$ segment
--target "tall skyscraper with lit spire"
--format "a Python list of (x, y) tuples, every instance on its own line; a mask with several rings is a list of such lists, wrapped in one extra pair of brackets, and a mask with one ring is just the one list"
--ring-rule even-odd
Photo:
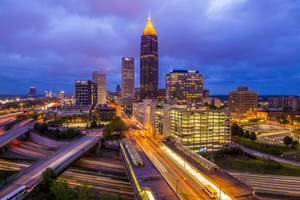
[(140, 65), (140, 93), (141, 99), (149, 99), (156, 98), (158, 93), (158, 45), (157, 34), (153, 26), (149, 15), (147, 24), (143, 32), (141, 39)]

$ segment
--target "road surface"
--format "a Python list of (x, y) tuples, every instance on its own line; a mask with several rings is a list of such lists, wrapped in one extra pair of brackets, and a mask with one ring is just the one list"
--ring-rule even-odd
[(300, 162), (295, 161), (282, 158), (268, 154), (264, 153), (251, 149), (244, 147), (244, 146), (233, 143), (234, 146), (238, 146), (239, 147), (245, 152), (251, 155), (256, 155), (254, 156), (262, 157), (264, 158), (273, 160), (284, 163), (297, 166), (300, 166)]
[(300, 177), (284, 176), (271, 175), (259, 174), (252, 174), (243, 172), (231, 171), (229, 173), (244, 182), (251, 186), (258, 192), (271, 194), (275, 194), (295, 196), (300, 197)]
[(24, 185), (31, 188), (38, 184), (41, 179), (42, 172), (48, 168), (52, 168), (57, 174), (61, 171), (68, 165), (73, 161), (80, 156), (98, 142), (101, 136), (100, 134), (96, 135), (88, 135), (81, 138), (73, 142), (69, 145), (49, 156), (28, 168), (18, 174), (13, 181), (12, 181), (1, 190), (0, 191), (0, 198), (2, 198), (19, 187), (20, 186)]
[(28, 120), (26, 120), (17, 124), (10, 130), (6, 132), (0, 136), (0, 147), (2, 147), (9, 143), (11, 141), (15, 139), (21, 135), (25, 133), (31, 128), (33, 127), (33, 122), (26, 125), (24, 125), (30, 121)]

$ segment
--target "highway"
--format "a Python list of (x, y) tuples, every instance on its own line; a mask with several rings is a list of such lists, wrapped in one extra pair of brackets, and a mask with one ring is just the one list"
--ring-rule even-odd
[(9, 193), (15, 190), (20, 186), (24, 185), (32, 189), (35, 186), (40, 182), (42, 173), (46, 168), (51, 168), (57, 173), (61, 172), (64, 169), (75, 160), (92, 147), (98, 142), (102, 134), (100, 133), (96, 135), (87, 135), (71, 143), (60, 150), (41, 160), (35, 164), (28, 168), (22, 171), (15, 177), (13, 181), (12, 181), (1, 190), (0, 191), (0, 198), (4, 197)]
[[(17, 124), (10, 130), (6, 132), (0, 136), (0, 147), (2, 147), (9, 143), (11, 141), (15, 139), (21, 135), (27, 132), (28, 130), (29, 129), (33, 127), (33, 121), (32, 123), (29, 123), (31, 120), (26, 120)], [(27, 124), (28, 122), (29, 124)], [(28, 125), (25, 125), (26, 124)]]
[(179, 197), (181, 199), (193, 200), (194, 199), (210, 199), (202, 190), (202, 186), (191, 178), (188, 173), (172, 159), (162, 151), (161, 151), (157, 145), (147, 138), (143, 138), (137, 135), (134, 136), (134, 137), (139, 146), (146, 154), (162, 175), (173, 190)]
[(253, 187), (256, 191), (261, 193), (285, 195), (291, 196), (300, 197), (300, 177), (284, 176), (271, 175), (259, 174), (253, 174), (242, 172), (230, 171), (229, 173), (244, 182)]

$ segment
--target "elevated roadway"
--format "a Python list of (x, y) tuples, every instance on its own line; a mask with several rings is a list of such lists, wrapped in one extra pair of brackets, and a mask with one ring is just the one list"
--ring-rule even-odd
[(30, 190), (34, 188), (41, 180), (43, 171), (45, 171), (48, 167), (54, 170), (56, 174), (60, 173), (74, 161), (98, 143), (101, 137), (101, 133), (95, 135), (87, 135), (71, 143), (58, 151), (43, 159), (26, 169), (22, 171), (16, 176), (5, 186), (0, 190), (0, 199), (5, 199), (6, 196), (13, 192), (18, 190), (19, 187), (25, 186)]
[(0, 136), (0, 147), (3, 147), (10, 142), (15, 139), (24, 134), (31, 128), (32, 128), (34, 123), (30, 121), (33, 121), (31, 120), (26, 120), (17, 124), (10, 130), (6, 132)]

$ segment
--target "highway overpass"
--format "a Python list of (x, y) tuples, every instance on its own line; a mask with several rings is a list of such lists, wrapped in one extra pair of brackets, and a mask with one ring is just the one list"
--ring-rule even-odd
[[(48, 167), (54, 170), (56, 174), (59, 174), (73, 162), (77, 159), (83, 154), (89, 150), (98, 143), (100, 139), (102, 134), (100, 133), (96, 135), (87, 135), (73, 142), (61, 149), (49, 156), (41, 160), (35, 164), (26, 169), (22, 171), (17, 175), (5, 186), (0, 190), (0, 199), (6, 199), (7, 196), (14, 192), (19, 190), (21, 188), (24, 190), (30, 191), (32, 189), (41, 181), (43, 171), (45, 171)], [(27, 193), (25, 191), (22, 195)]]
[(271, 175), (261, 174), (254, 174), (243, 172), (234, 171), (230, 171), (229, 173), (244, 182), (253, 187), (257, 192), (267, 194), (284, 195), (288, 196), (292, 196), (298, 199), (299, 199), (300, 195), (300, 177), (286, 176)]
[(29, 122), (33, 120), (29, 119), (31, 120), (27, 120), (20, 122), (14, 126), (11, 130), (7, 131), (3, 134), (0, 137), (0, 147), (3, 147), (7, 144), (13, 140), (26, 133), (29, 129), (33, 127), (34, 122)]

